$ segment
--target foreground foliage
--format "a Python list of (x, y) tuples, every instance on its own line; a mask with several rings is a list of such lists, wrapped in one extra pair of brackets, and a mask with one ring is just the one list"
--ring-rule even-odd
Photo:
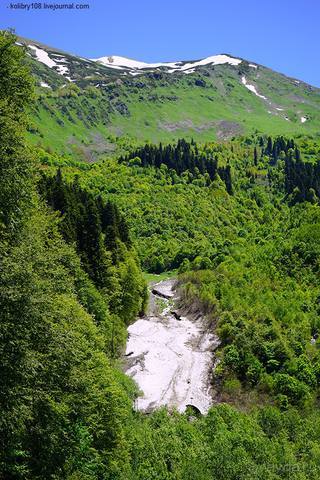
[[(0, 236), (1, 272), (0, 305), (1, 314), (0, 333), (0, 350), (1, 366), (0, 395), (1, 413), (0, 468), (2, 478), (66, 478), (82, 464), (95, 463), (97, 472), (105, 478), (126, 467), (127, 453), (125, 426), (131, 416), (131, 399), (135, 388), (113, 364), (112, 358), (125, 341), (126, 334), (125, 325), (143, 309), (144, 283), (133, 253), (115, 233), (112, 248), (105, 248), (103, 244), (110, 236), (94, 229), (94, 223), (88, 220), (89, 231), (84, 229), (80, 237), (86, 245), (81, 251), (87, 254), (88, 262), (81, 261), (72, 245), (66, 243), (59, 232), (66, 234), (65, 224), (61, 224), (36, 193), (35, 163), (24, 144), (23, 127), (26, 123), (26, 109), (32, 98), (31, 80), (23, 64), (24, 60), (11, 34), (6, 33), (0, 36), (0, 104), (4, 117), (0, 146), (1, 153), (0, 204)], [(109, 260), (103, 280), (94, 264), (96, 252), (107, 257), (120, 248), (122, 256), (114, 262)], [(108, 282), (115, 286), (108, 289)], [(89, 207), (84, 216), (91, 213)]]

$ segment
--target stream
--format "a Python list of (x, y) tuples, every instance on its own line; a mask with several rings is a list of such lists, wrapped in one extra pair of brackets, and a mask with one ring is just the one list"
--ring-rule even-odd
[(211, 384), (212, 373), (217, 362), (214, 355), (214, 351), (219, 345), (219, 338), (213, 333), (209, 332), (206, 323), (202, 317), (195, 318), (180, 316), (177, 306), (179, 301), (174, 285), (175, 280), (165, 280), (151, 286), (149, 308), (146, 316), (137, 320), (128, 327), (128, 337), (125, 360), (125, 373), (134, 379), (140, 390), (140, 396), (136, 399), (135, 409), (148, 413), (165, 404), (169, 409), (175, 407), (182, 413), (190, 405), (196, 408), (200, 413), (205, 414), (214, 402), (214, 394)]

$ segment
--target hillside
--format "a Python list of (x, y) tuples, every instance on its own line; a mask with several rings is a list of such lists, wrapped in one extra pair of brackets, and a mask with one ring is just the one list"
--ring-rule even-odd
[(81, 58), (21, 37), (17, 43), (27, 45), (27, 53), (38, 88), (39, 100), (35, 107), (29, 137), (34, 144), (38, 142), (62, 152), (70, 152), (89, 161), (95, 160), (99, 154), (114, 151), (118, 136), (125, 136), (137, 141), (168, 142), (182, 137), (205, 141), (217, 139), (224, 140), (232, 137), (255, 132), (274, 134), (319, 134), (320, 108), (320, 90), (299, 80), (287, 77), (258, 64), (224, 54), (200, 60), (150, 64), (113, 56), (93, 60)]

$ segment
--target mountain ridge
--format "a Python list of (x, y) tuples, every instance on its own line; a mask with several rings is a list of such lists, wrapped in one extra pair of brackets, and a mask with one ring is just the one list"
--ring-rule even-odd
[[(168, 73), (174, 73), (178, 71), (181, 71), (185, 73), (193, 73), (195, 68), (206, 65), (215, 65), (227, 63), (234, 65), (239, 65), (243, 60), (224, 54), (218, 54), (197, 60), (180, 60), (172, 62), (164, 62), (148, 63), (139, 61), (125, 57), (117, 56), (106, 56), (91, 60), (105, 65), (112, 68), (125, 69), (129, 68), (129, 73), (134, 74), (141, 74), (145, 71), (156, 71), (162, 69), (167, 69)], [(250, 64), (255, 68), (256, 68), (256, 65)]]
[[(214, 66), (214, 59), (218, 59), (218, 57), (229, 57), (230, 59), (238, 61), (238, 64), (243, 63), (247, 64), (253, 68), (265, 68), (294, 81), (307, 85), (313, 89), (320, 91), (320, 87), (312, 84), (300, 78), (288, 75), (281, 71), (275, 70), (256, 61), (246, 59), (242, 57), (231, 54), (233, 53), (223, 52), (195, 59), (185, 59), (157, 62), (148, 62), (141, 60), (137, 60), (128, 56), (115, 54), (108, 55), (104, 55), (100, 57), (89, 57), (71, 52), (58, 48), (50, 46), (42, 42), (24, 37), (20, 36), (17, 36), (17, 45), (22, 44), (28, 47), (30, 45), (37, 45), (40, 47), (56, 53), (78, 58), (84, 61), (98, 63), (107, 66), (112, 66), (114, 59), (120, 59), (142, 65), (135, 68), (142, 70), (141, 75), (146, 70), (173, 65), (181, 64), (182, 66), (189, 63), (192, 64), (196, 64), (200, 62), (208, 60), (207, 64), (212, 63)], [(103, 63), (101, 59), (111, 59), (109, 63)], [(124, 69), (127, 67), (123, 64)], [(228, 63), (227, 61), (220, 63)], [(212, 62), (209, 61), (213, 58)]]
[(296, 135), (320, 135), (320, 90), (302, 81), (276, 72), (262, 65), (226, 54), (216, 55), (199, 60), (149, 63), (118, 56), (113, 56), (90, 59), (73, 55), (32, 40), (20, 38), (17, 43), (26, 46), (28, 59), (39, 90), (40, 99), (33, 117), (35, 125), (30, 136), (32, 141), (56, 147), (60, 153), (77, 150), (83, 152), (84, 144), (92, 150), (97, 143), (95, 139), (99, 136), (99, 153), (108, 153), (108, 149), (100, 146), (109, 142), (114, 143), (114, 138), (128, 137), (133, 141), (170, 142), (182, 137), (199, 141), (226, 140), (235, 136), (257, 133)]

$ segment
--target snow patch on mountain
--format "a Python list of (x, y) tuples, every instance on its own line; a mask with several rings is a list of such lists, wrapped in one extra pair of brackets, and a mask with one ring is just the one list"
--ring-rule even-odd
[(195, 72), (195, 68), (190, 68), (192, 69), (187, 69), (189, 70), (183, 72), (186, 74), (190, 74)]
[(227, 63), (234, 66), (239, 65), (242, 61), (239, 59), (227, 56), (228, 55), (218, 55), (214, 56), (208, 57), (202, 60), (190, 63), (185, 64), (181, 67), (177, 69), (183, 71), (184, 71), (194, 67), (208, 65), (210, 64), (215, 65), (223, 64)]
[(69, 70), (67, 66), (58, 64), (57, 62), (61, 63), (67, 61), (63, 58), (55, 61), (49, 57), (48, 53), (44, 50), (39, 48), (34, 45), (29, 45), (30, 49), (34, 50), (37, 60), (45, 65), (50, 68), (55, 68), (58, 74), (59, 74), (63, 76), (70, 81), (72, 81), (70, 77), (66, 76), (66, 74), (69, 74)]
[(122, 69), (123, 68), (127, 68), (135, 70), (151, 68), (157, 68), (163, 66), (171, 67), (175, 67), (177, 63), (149, 63), (138, 61), (124, 57), (118, 56), (107, 56), (95, 59), (90, 59), (103, 64), (112, 68)]
[(44, 64), (50, 68), (56, 66), (56, 62), (53, 61), (49, 56), (47, 52), (33, 45), (29, 45), (29, 48), (35, 51), (36, 56), (37, 60)]
[(162, 68), (166, 68), (169, 74), (181, 71), (187, 73), (192, 73), (196, 67), (208, 65), (230, 64), (235, 66), (240, 64), (243, 60), (225, 55), (214, 55), (201, 60), (188, 62), (186, 63), (181, 61), (175, 62), (149, 63), (138, 61), (119, 56), (107, 56), (90, 60), (97, 62), (114, 69), (131, 69), (130, 74), (144, 73), (140, 70), (152, 70)]
[(41, 81), (40, 84), (41, 87), (46, 88), (51, 88), (50, 85), (49, 85), (45, 82)]
[(248, 84), (245, 75), (244, 77), (243, 75), (241, 80), (243, 85), (249, 90), (257, 96), (265, 100), (267, 100), (268, 99), (264, 96), (258, 93), (255, 86), (253, 85)]

